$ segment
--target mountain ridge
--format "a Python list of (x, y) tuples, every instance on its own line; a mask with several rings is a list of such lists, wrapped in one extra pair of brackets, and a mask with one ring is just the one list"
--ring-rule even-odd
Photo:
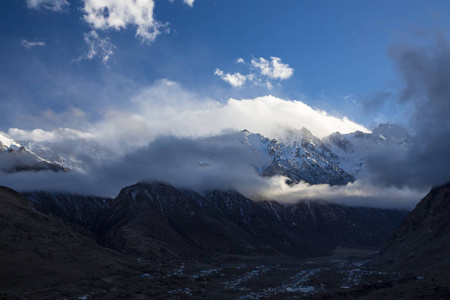
[(45, 171), (49, 170), (55, 172), (65, 172), (69, 170), (61, 164), (44, 159), (12, 139), (11, 139), (0, 132), (0, 170), (6, 173), (13, 173), (27, 171)]
[[(345, 134), (335, 132), (322, 139), (317, 138), (307, 128), (295, 129), (287, 129), (279, 135), (279, 139), (270, 139), (258, 133), (252, 133), (245, 129), (232, 137), (242, 146), (251, 150), (256, 159), (252, 164), (258, 175), (267, 177), (278, 176), (286, 176), (288, 184), (295, 184), (302, 181), (312, 184), (344, 185), (364, 176), (366, 158), (374, 152), (392, 147), (408, 147), (412, 138), (401, 125), (381, 124), (371, 133), (356, 132)], [(114, 154), (108, 147), (93, 140), (75, 139), (64, 140), (64, 144), (53, 143), (49, 141), (37, 142), (30, 140), (22, 141), (22, 145), (10, 139), (7, 142), (12, 145), (19, 145), (28, 152), (32, 153), (42, 161), (81, 173), (88, 173), (90, 167), (97, 168), (109, 164), (115, 159), (120, 159), (120, 155)], [(216, 163), (208, 157), (204, 158), (207, 163), (203, 163), (202, 157), (199, 156), (198, 169)], [(221, 142), (220, 135), (208, 142)], [(224, 136), (225, 142), (230, 143), (230, 136)], [(25, 168), (19, 168), (15, 171), (28, 170)], [(132, 157), (134, 152), (128, 154), (128, 157)], [(20, 160), (16, 160), (15, 164), (20, 164)]]
[[(405, 211), (343, 206), (327, 202), (307, 201), (292, 205), (281, 204), (275, 201), (254, 201), (235, 191), (213, 191), (200, 194), (188, 189), (178, 189), (168, 184), (159, 182), (141, 183), (123, 188), (115, 199), (89, 201), (89, 197), (79, 202), (79, 196), (63, 194), (41, 193), (29, 193), (25, 195), (38, 210), (49, 212), (49, 207), (54, 215), (67, 219), (66, 211), (73, 206), (72, 201), (78, 201), (80, 205), (91, 203), (87, 209), (78, 208), (78, 212), (85, 213), (85, 217), (71, 217), (71, 221), (94, 231), (100, 244), (122, 252), (161, 257), (180, 257), (184, 256), (195, 257), (204, 253), (250, 253), (257, 252), (269, 254), (278, 253), (302, 257), (327, 255), (338, 245), (354, 247), (371, 248), (380, 247), (387, 236), (399, 223), (406, 213)], [(86, 222), (90, 217), (98, 221)]]

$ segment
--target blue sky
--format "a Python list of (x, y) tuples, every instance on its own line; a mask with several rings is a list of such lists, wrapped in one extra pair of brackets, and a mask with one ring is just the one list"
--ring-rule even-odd
[[(25, 129), (41, 128), (49, 130), (58, 127), (82, 126), (76, 122), (68, 123), (66, 115), (80, 110), (86, 120), (93, 122), (104, 117), (104, 111), (111, 107), (121, 107), (140, 90), (162, 79), (173, 81), (199, 97), (226, 103), (229, 98), (246, 99), (272, 94), (283, 99), (300, 100), (310, 106), (340, 117), (346, 116), (352, 120), (369, 128), (380, 121), (402, 122), (403, 116), (386, 106), (364, 111), (363, 100), (375, 96), (379, 90), (394, 89), (401, 84), (388, 53), (392, 45), (408, 40), (418, 41), (429, 32), (446, 32), (450, 24), (447, 16), (450, 5), (448, 1), (315, 1), (197, 0), (190, 4), (180, 0), (165, 0), (147, 1), (154, 4), (153, 16), (159, 22), (168, 24), (153, 42), (136, 37), (136, 23), (130, 22), (119, 31), (112, 28), (95, 28), (84, 19), (87, 1), (75, 0), (8, 0), (0, 2), (0, 100), (4, 109), (0, 113), (0, 130), (5, 131), (12, 126)], [(213, 73), (218, 67), (223, 73), (258, 74), (250, 60), (263, 58), (270, 62), (270, 57), (276, 57), (293, 69), (293, 75), (286, 79), (271, 79), (261, 75), (262, 84), (257, 85), (247, 82), (243, 86), (233, 87)], [(105, 64), (102, 52), (87, 59), (88, 47), (84, 36), (94, 30), (101, 40), (107, 39), (111, 52)], [(246, 65), (237, 63), (237, 58), (244, 58)], [(269, 79), (273, 87), (269, 90), (265, 82)], [(54, 3), (63, 4), (60, 10)]]

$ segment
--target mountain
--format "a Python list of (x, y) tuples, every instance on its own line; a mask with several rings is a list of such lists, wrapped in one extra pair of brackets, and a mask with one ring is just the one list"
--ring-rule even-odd
[[(27, 201), (22, 195), (8, 188), (0, 187), (0, 299), (174, 299), (190, 297), (199, 298), (246, 298), (271, 297), (289, 299), (305, 297), (304, 290), (308, 292), (308, 297), (346, 299), (350, 297), (411, 299), (409, 289), (403, 289), (392, 297), (386, 297), (385, 287), (390, 287), (394, 279), (396, 287), (405, 280), (415, 285), (427, 281), (388, 273), (379, 277), (381, 273), (360, 268), (361, 257), (342, 258), (342, 254), (311, 260), (297, 260), (296, 257), (309, 257), (327, 254), (338, 245), (359, 247), (380, 244), (380, 239), (395, 227), (405, 213), (401, 211), (346, 207), (323, 202), (308, 202), (287, 206), (274, 202), (253, 202), (235, 191), (214, 191), (201, 195), (191, 190), (181, 189), (159, 182), (141, 183), (124, 188), (115, 200), (58, 193), (32, 193), (25, 195), (34, 202)], [(347, 288), (335, 289), (353, 278), (359, 278), (361, 284), (351, 290)], [(438, 290), (443, 300), (447, 294), (444, 284), (431, 289), (434, 294)], [(309, 293), (312, 289), (311, 284), (320, 294)]]
[(20, 194), (8, 188), (0, 187), (0, 299), (57, 299), (64, 298), (60, 290), (64, 290), (67, 298), (74, 299), (86, 292), (101, 288), (105, 285), (102, 279), (111, 276), (122, 276), (126, 274), (136, 274), (127, 268), (120, 255), (108, 249), (100, 247), (93, 239), (79, 233), (75, 230), (76, 224), (68, 223), (62, 219), (44, 214), (38, 211)]
[(218, 253), (253, 254), (272, 254), (279, 253), (291, 256), (304, 257), (327, 255), (337, 246), (372, 248), (380, 247), (389, 234), (396, 228), (406, 213), (400, 210), (388, 210), (358, 207), (352, 207), (323, 202), (303, 202), (293, 205), (284, 205), (274, 201), (252, 201), (236, 191), (212, 191), (202, 195), (188, 189), (177, 189), (171, 185), (159, 182), (136, 184), (123, 189), (115, 199), (103, 199), (41, 192), (26, 194), (27, 199), (31, 200), (37, 209), (65, 219), (93, 231), (100, 244), (117, 250), (121, 252), (149, 257), (196, 257)]
[(385, 264), (391, 269), (403, 271), (418, 272), (422, 274), (446, 274), (450, 283), (450, 182), (440, 187), (433, 188), (426, 197), (421, 200), (410, 214), (404, 219), (399, 227), (386, 243), (375, 262), (381, 264)]
[(261, 176), (283, 175), (289, 179), (288, 183), (296, 183), (303, 181), (312, 184), (344, 185), (355, 180), (363, 174), (366, 158), (373, 153), (392, 147), (408, 147), (412, 138), (401, 125), (381, 124), (371, 133), (364, 133), (360, 131), (344, 135), (338, 132), (331, 134), (322, 140), (316, 137), (306, 128), (298, 130), (290, 129), (284, 131), (279, 140), (267, 138), (257, 133), (252, 133), (246, 130), (241, 132), (240, 142), (251, 148), (254, 153), (266, 163), (255, 167)]
[(88, 170), (88, 166), (93, 163), (103, 163), (115, 157), (112, 151), (107, 147), (91, 139), (75, 138), (69, 138), (71, 139), (66, 139), (62, 142), (56, 142), (44, 141), (38, 142), (31, 140), (20, 140), (19, 143), (34, 153), (45, 159), (62, 165), (66, 168), (72, 170), (82, 173), (86, 173)]
[(343, 134), (336, 132), (324, 138), (324, 142), (335, 155), (339, 157), (338, 165), (346, 172), (356, 177), (363, 175), (366, 158), (370, 155), (391, 148), (404, 148), (409, 146), (412, 140), (412, 138), (402, 126), (393, 124), (381, 124), (371, 132), (373, 133), (364, 133), (360, 131), (357, 131), (353, 133)]
[[(412, 138), (401, 125), (387, 124), (381, 124), (371, 133), (364, 133), (360, 131), (348, 134), (334, 133), (322, 139), (317, 138), (307, 128), (295, 129), (287, 129), (279, 135), (278, 139), (270, 139), (258, 133), (252, 133), (246, 130), (241, 131), (237, 136), (238, 142), (252, 150), (258, 161), (254, 166), (259, 175), (269, 177), (279, 175), (286, 176), (288, 184), (293, 184), (303, 181), (312, 184), (344, 185), (364, 175), (365, 160), (371, 154), (393, 147), (399, 147), (404, 148), (409, 146)], [(16, 152), (22, 148), (39, 159), (51, 164), (82, 173), (87, 173), (92, 165), (98, 167), (119, 157), (119, 154), (92, 139), (70, 138), (61, 142), (24, 140), (19, 143), (10, 140), (9, 144), (13, 145)], [(8, 158), (13, 169), (17, 164), (19, 170), (24, 169), (16, 160)], [(217, 141), (221, 142), (219, 136)]]
[(332, 152), (321, 140), (314, 136), (305, 127), (300, 130), (291, 130), (287, 132), (284, 139), (284, 143), (273, 139), (271, 140), (257, 133), (251, 133), (246, 130), (242, 131), (242, 135), (240, 141), (252, 149), (256, 155), (263, 157), (268, 164), (256, 167), (261, 175), (266, 176), (282, 175), (289, 178), (292, 183), (297, 183), (301, 181), (305, 181), (312, 184), (319, 184), (342, 185), (354, 181), (356, 178), (339, 167), (339, 157)]
[(48, 170), (56, 172), (64, 172), (68, 170), (62, 165), (58, 163), (52, 162), (41, 157), (24, 147), (22, 145), (0, 133), (0, 170), (6, 173), (12, 173), (24, 171), (44, 171)]
[(449, 299), (450, 295), (450, 183), (432, 189), (405, 218), (397, 229), (386, 242), (379, 254), (375, 259), (368, 263), (368, 267), (377, 269), (382, 272), (395, 272), (405, 279), (393, 286), (387, 287), (374, 293), (371, 299), (387, 298), (392, 299)]
[(65, 220), (71, 223), (74, 223), (95, 233), (100, 232), (103, 225), (102, 220), (104, 219), (103, 215), (108, 211), (108, 206), (112, 199), (108, 198), (88, 196), (84, 196), (64, 193), (38, 192), (31, 193), (24, 193), (24, 197), (33, 204), (34, 208), (43, 213), (56, 216)]

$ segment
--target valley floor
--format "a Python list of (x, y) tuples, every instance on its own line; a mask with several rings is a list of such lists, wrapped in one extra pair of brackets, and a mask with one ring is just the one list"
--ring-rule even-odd
[(84, 299), (295, 299), (373, 299), (388, 298), (403, 299), (426, 298), (444, 299), (450, 295), (450, 288), (441, 279), (423, 277), (418, 274), (402, 274), (390, 272), (383, 272), (366, 268), (362, 265), (376, 252), (364, 250), (338, 248), (332, 256), (302, 260), (273, 256), (220, 256), (205, 258), (201, 261), (161, 260), (149, 260), (143, 257), (128, 258), (122, 261), (121, 266), (110, 275), (96, 278), (80, 275), (81, 281), (68, 283), (58, 277), (33, 287), (32, 285), (3, 290), (0, 294), (0, 299)]

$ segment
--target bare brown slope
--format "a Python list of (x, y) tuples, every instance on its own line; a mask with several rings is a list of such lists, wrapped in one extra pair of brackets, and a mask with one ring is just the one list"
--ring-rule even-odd
[(84, 288), (91, 290), (96, 286), (100, 288), (102, 284), (101, 277), (128, 272), (126, 268), (119, 264), (117, 255), (97, 245), (94, 240), (77, 233), (61, 220), (43, 214), (32, 209), (31, 205), (18, 193), (8, 188), (0, 187), (0, 297), (38, 299), (45, 294), (47, 298), (52, 298), (52, 294), (61, 296), (62, 292), (71, 297), (82, 296)]

